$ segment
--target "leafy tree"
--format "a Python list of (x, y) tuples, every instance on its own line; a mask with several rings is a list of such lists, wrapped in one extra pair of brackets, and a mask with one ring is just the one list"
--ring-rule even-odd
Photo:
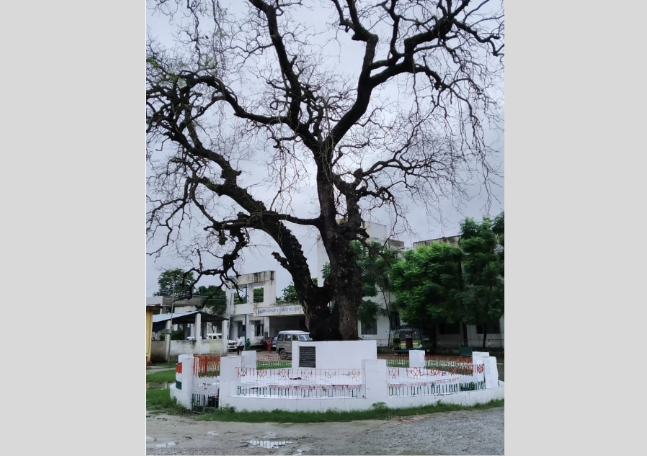
[[(445, 197), (463, 196), (467, 177), (479, 173), (486, 185), (497, 170), (489, 163), (492, 154), (482, 126), (499, 120), (503, 68), (504, 26), (502, 0), (466, 1), (439, 0), (341, 1), (248, 0), (224, 9), (218, 0), (149, 0), (155, 13), (166, 15), (171, 26), (177, 26), (176, 42), (166, 48), (151, 35), (146, 44), (146, 112), (147, 158), (149, 164), (147, 234), (149, 241), (160, 241), (150, 255), (171, 247), (191, 261), (198, 280), (204, 275), (218, 276), (223, 283), (233, 283), (241, 253), (250, 245), (253, 232), (265, 233), (277, 247), (273, 258), (290, 273), (313, 338), (321, 340), (356, 339), (358, 309), (362, 302), (362, 270), (354, 259), (352, 242), (369, 237), (362, 225), (366, 213), (377, 206), (391, 209), (399, 221), (405, 220), (408, 201), (431, 212)], [(322, 286), (314, 285), (302, 245), (291, 229), (294, 224), (313, 228), (321, 237), (332, 268), (329, 277)], [(316, 189), (316, 204), (310, 208), (294, 207), (292, 196), (308, 186)], [(251, 163), (268, 173), (266, 179), (244, 175)], [(355, 67), (347, 70), (336, 62), (346, 59)]]
[(436, 328), (440, 323), (458, 321), (461, 315), (460, 299), (462, 290), (461, 267), (462, 250), (447, 243), (435, 243), (428, 246), (422, 246), (416, 249), (405, 252), (402, 259), (393, 266), (391, 276), (393, 283), (393, 288), (404, 320), (413, 325), (420, 326), (425, 333), (429, 334), (433, 351), (436, 346)]
[(483, 325), (483, 349), (486, 345), (487, 329), (486, 323), (500, 319), (504, 312), (504, 251), (503, 247), (504, 237), (504, 214), (503, 212), (493, 220), (485, 216), (480, 224), (469, 218), (465, 219), (461, 224), (461, 237), (459, 244), (464, 253), (463, 260), (463, 270), (465, 286), (464, 291), (461, 295), (463, 310), (463, 319), (467, 324)]
[(193, 290), (193, 286), (195, 282), (193, 272), (177, 268), (163, 271), (158, 278), (158, 283), (159, 291), (155, 294), (158, 296), (171, 296), (179, 298), (184, 297), (191, 297)]
[(212, 314), (220, 315), (224, 315), (227, 307), (227, 293), (219, 287), (212, 285), (207, 287), (203, 286), (199, 286), (195, 294), (202, 298), (202, 307), (210, 310)]
[[(278, 299), (279, 302), (296, 303), (300, 302), (298, 294), (294, 285), (294, 283), (290, 283), (289, 285), (282, 290), (282, 295)], [(318, 284), (318, 278), (312, 278), (313, 283), (316, 285)]]

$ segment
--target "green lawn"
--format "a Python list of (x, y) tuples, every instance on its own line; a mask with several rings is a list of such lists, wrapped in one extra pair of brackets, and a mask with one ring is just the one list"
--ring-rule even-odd
[(146, 382), (157, 382), (155, 383), (167, 382), (167, 383), (176, 381), (176, 374), (175, 370), (170, 370), (166, 371), (162, 371), (149, 374), (146, 375)]

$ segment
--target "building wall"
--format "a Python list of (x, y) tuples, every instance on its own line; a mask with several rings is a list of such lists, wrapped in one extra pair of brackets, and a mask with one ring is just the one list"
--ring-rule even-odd
[[(226, 341), (213, 339), (211, 340), (204, 339), (196, 341), (180, 340), (171, 340), (170, 353), (171, 362), (177, 360), (179, 355), (186, 354), (210, 354), (221, 355), (227, 353)], [(166, 340), (152, 341), (151, 346), (151, 360), (154, 362), (164, 362), (166, 355)]]
[(377, 323), (377, 334), (373, 335), (363, 334), (363, 331), (361, 321), (358, 323), (359, 327), (359, 333), (360, 337), (364, 340), (370, 340), (375, 341), (378, 347), (384, 347), (388, 346), (388, 341), (390, 329), (389, 326), (389, 321), (388, 317), (380, 315), (376, 317)]

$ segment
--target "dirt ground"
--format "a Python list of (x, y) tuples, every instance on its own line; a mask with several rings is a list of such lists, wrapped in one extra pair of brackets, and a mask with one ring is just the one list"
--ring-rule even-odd
[(494, 455), (504, 455), (504, 407), (484, 410), (459, 411), (384, 420), (369, 420), (344, 423), (290, 424), (262, 423), (231, 423), (208, 421), (195, 421), (193, 417), (146, 413), (146, 454), (153, 455), (187, 454), (192, 455), (357, 455), (365, 454), (378, 455), (461, 455), (465, 454)]

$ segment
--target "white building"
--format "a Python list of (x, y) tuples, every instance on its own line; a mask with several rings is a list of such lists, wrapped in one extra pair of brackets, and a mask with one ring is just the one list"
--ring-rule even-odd
[(229, 339), (236, 339), (242, 336), (249, 340), (252, 345), (262, 344), (266, 337), (273, 337), (283, 330), (307, 330), (303, 310), (299, 303), (277, 303), (276, 296), (276, 284), (275, 271), (263, 271), (254, 273), (242, 274), (238, 279), (238, 286), (242, 291), (241, 296), (242, 302), (234, 299), (235, 290), (229, 290), (230, 300), (227, 313), (230, 319)]

